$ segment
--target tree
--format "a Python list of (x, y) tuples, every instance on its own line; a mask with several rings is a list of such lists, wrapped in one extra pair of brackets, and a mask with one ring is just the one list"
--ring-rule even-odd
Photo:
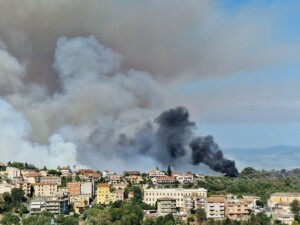
[(11, 213), (5, 213), (3, 216), (2, 220), (0, 221), (2, 225), (19, 225), (20, 223), (20, 221), (19, 217)]
[(50, 175), (57, 176), (59, 176), (63, 174), (59, 171), (55, 170), (51, 169), (53, 170), (48, 170), (48, 174)]
[(206, 215), (206, 213), (204, 209), (200, 208), (198, 209), (197, 209), (195, 213), (196, 215), (197, 220), (201, 225), (202, 223), (202, 222), (207, 220)]
[(250, 167), (247, 167), (243, 169), (240, 175), (242, 177), (250, 177), (257, 173), (257, 172), (254, 168)]
[(256, 206), (260, 207), (264, 207), (264, 203), (260, 200), (256, 200)]
[(291, 207), (291, 211), (295, 214), (299, 214), (300, 206), (299, 201), (296, 199), (294, 200), (293, 201), (290, 205)]
[(294, 220), (298, 222), (300, 225), (300, 215), (298, 214), (296, 214), (294, 218)]
[(24, 194), (25, 194), (23, 190), (18, 188), (13, 188), (11, 192), (12, 201), (15, 203), (20, 203), (24, 201)]
[(105, 210), (93, 207), (93, 208), (88, 209), (84, 211), (83, 218), (84, 219), (86, 224), (89, 225), (107, 225), (111, 224), (110, 221), (109, 214), (106, 208)]
[(78, 225), (79, 223), (79, 218), (75, 216), (72, 216), (66, 217), (63, 215), (59, 215), (56, 219), (56, 224), (63, 225)]
[(169, 176), (172, 176), (172, 172), (171, 167), (169, 164), (167, 171), (167, 175)]
[(25, 225), (50, 225), (51, 223), (51, 217), (52, 216), (41, 214), (37, 216), (30, 216), (26, 218), (23, 218), (22, 220), (22, 224)]

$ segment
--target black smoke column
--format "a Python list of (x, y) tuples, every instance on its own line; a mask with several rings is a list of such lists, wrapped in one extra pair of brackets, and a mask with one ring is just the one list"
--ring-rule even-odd
[(159, 124), (159, 127), (156, 134), (157, 140), (158, 138), (159, 145), (162, 149), (166, 149), (171, 157), (171, 159), (178, 159), (186, 154), (185, 148), (188, 144), (192, 136), (192, 130), (195, 126), (195, 123), (189, 121), (189, 114), (187, 110), (183, 107), (179, 107), (163, 112), (160, 116), (156, 118), (155, 122)]
[(224, 158), (223, 153), (220, 149), (218, 145), (214, 142), (214, 138), (211, 136), (208, 136), (204, 137), (198, 137), (193, 140), (189, 145), (192, 150), (192, 161), (194, 165), (199, 165), (197, 164), (203, 163), (209, 166), (212, 170), (223, 173), (227, 176), (232, 177), (236, 177), (240, 174), (239, 173), (235, 165), (235, 162)]

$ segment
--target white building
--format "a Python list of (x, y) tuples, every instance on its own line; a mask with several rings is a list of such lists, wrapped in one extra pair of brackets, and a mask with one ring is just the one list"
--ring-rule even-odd
[(217, 196), (212, 196), (208, 198), (207, 197), (206, 211), (206, 215), (208, 219), (224, 219), (225, 217), (226, 200), (225, 196), (221, 196), (215, 195)]
[(86, 195), (91, 197), (95, 195), (95, 191), (94, 182), (82, 182), (80, 186), (80, 191), (81, 195)]
[(144, 189), (144, 202), (150, 205), (155, 206), (157, 200), (164, 197), (174, 198), (176, 201), (176, 207), (185, 207), (184, 197), (191, 196), (197, 196), (206, 198), (207, 196), (207, 190), (203, 188), (193, 189), (174, 188), (172, 189)]
[(194, 181), (194, 176), (191, 174), (184, 174), (176, 176), (176, 179), (179, 183), (184, 184), (193, 183)]
[(33, 199), (30, 203), (30, 215), (35, 215), (39, 214), (44, 211), (47, 211), (55, 215), (67, 213), (68, 211), (68, 198), (64, 197), (47, 197), (49, 198), (44, 197), (43, 198), (39, 198)]
[(148, 174), (149, 178), (160, 177), (166, 176), (165, 173), (159, 170), (152, 170), (148, 172)]
[(7, 175), (9, 179), (13, 181), (17, 179), (16, 178), (18, 179), (21, 178), (21, 170), (17, 168), (13, 167), (7, 167), (6, 170)]

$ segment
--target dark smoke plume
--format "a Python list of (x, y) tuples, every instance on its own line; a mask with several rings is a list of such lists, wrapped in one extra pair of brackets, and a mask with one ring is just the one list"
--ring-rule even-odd
[(156, 137), (159, 144), (158, 147), (165, 150), (168, 154), (172, 160), (180, 158), (191, 152), (192, 162), (193, 165), (198, 165), (202, 163), (206, 165), (213, 170), (225, 174), (226, 176), (235, 177), (239, 175), (238, 171), (235, 165), (235, 162), (224, 158), (223, 153), (215, 142), (213, 136), (199, 137), (195, 138), (192, 131), (195, 127), (195, 123), (190, 121), (189, 120), (189, 115), (188, 110), (183, 107), (177, 107), (177, 108), (166, 111), (161, 114), (155, 121), (159, 126), (159, 127), (156, 133)]
[(177, 108), (173, 109), (163, 112), (160, 116), (156, 118), (155, 122), (159, 123), (159, 127), (157, 132), (157, 136), (161, 145), (164, 145), (172, 158), (176, 159), (185, 155), (186, 151), (185, 150), (185, 146), (187, 141), (191, 137), (192, 133), (191, 129), (195, 127), (195, 123), (188, 121), (189, 114), (186, 109), (182, 107)]
[(226, 174), (227, 176), (234, 177), (238, 176), (239, 174), (234, 161), (226, 159), (223, 157), (223, 153), (220, 149), (218, 145), (214, 142), (214, 138), (211, 136), (208, 136), (204, 137), (198, 137), (193, 140), (190, 144), (189, 146), (192, 150), (192, 162), (195, 166), (201, 163), (205, 164), (215, 171), (217, 171)]

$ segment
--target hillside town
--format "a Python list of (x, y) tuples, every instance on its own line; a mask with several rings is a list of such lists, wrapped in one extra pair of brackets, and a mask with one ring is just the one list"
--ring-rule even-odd
[(57, 169), (39, 169), (26, 163), (8, 162), (7, 164), (1, 163), (0, 167), (1, 182), (0, 186), (1, 204), (1, 218), (3, 219), (7, 210), (3, 206), (9, 196), (19, 202), (18, 218), (33, 218), (48, 212), (54, 225), (54, 218), (77, 216), (77, 224), (98, 224), (88, 222), (85, 212), (99, 206), (108, 207), (113, 204), (119, 204), (123, 202), (140, 201), (143, 206), (142, 221), (150, 221), (169, 216), (174, 220), (174, 224), (205, 224), (205, 221), (222, 221), (228, 220), (233, 221), (249, 221), (252, 215), (265, 214), (271, 221), (283, 224), (292, 224), (300, 209), (300, 205), (292, 206), (300, 202), (300, 192), (282, 192), (272, 193), (265, 204), (260, 196), (233, 193), (217, 194), (212, 193), (202, 186), (208, 177), (202, 174), (180, 173), (172, 170), (170, 166), (164, 171), (157, 168), (146, 172), (138, 171), (125, 171), (121, 174), (106, 170), (100, 171), (89, 169), (78, 169), (74, 166), (57, 167)]

